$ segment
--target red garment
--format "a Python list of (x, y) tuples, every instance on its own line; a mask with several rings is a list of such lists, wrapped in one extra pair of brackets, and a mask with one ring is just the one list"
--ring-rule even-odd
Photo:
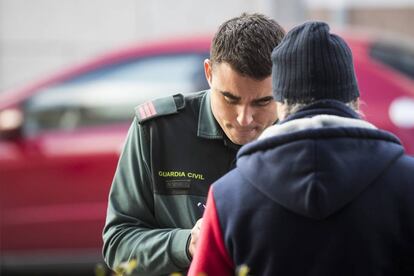
[(214, 276), (221, 275), (219, 276), (233, 275), (235, 274), (234, 269), (234, 264), (225, 247), (222, 234), (219, 220), (217, 214), (216, 207), (212, 191), (210, 187), (206, 208), (203, 217), (202, 227), (198, 243), (197, 249), (189, 270), (188, 276), (199, 276), (205, 274), (209, 276)]

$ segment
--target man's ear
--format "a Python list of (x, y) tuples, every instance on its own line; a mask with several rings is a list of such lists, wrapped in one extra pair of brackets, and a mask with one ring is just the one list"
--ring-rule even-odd
[(212, 86), (212, 64), (210, 60), (209, 59), (205, 59), (204, 62), (204, 70), (206, 79), (210, 87)]

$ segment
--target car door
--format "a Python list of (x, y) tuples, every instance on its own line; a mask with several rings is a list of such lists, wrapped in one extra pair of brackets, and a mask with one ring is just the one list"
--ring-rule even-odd
[(391, 132), (399, 137), (405, 147), (408, 154), (414, 154), (414, 49), (412, 45), (405, 47), (403, 42), (396, 39), (388, 42), (379, 40), (375, 40), (364, 47), (353, 47), (355, 66), (361, 94), (361, 108), (366, 119), (378, 127)]
[(85, 261), (98, 262), (101, 258), (101, 234), (106, 213), (107, 198), (113, 175), (126, 133), (134, 115), (134, 107), (146, 100), (179, 92), (189, 92), (207, 88), (205, 82), (199, 82), (203, 75), (203, 60), (207, 53), (175, 53), (149, 56), (125, 61), (79, 75), (60, 83), (44, 88), (23, 102), (21, 108), (25, 111), (22, 138), (18, 140), (3, 142), (3, 149), (8, 149), (9, 153), (0, 158), (0, 162), (2, 214), (1, 241), (3, 263), (33, 263), (33, 255), (42, 256), (34, 261), (59, 263), (66, 262), (76, 263)]

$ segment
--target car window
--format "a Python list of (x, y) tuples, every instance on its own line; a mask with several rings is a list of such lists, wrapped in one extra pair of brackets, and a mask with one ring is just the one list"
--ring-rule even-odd
[(25, 103), (26, 123), (24, 130), (27, 134), (31, 135), (48, 130), (61, 130), (70, 131), (82, 127), (99, 126), (99, 125), (131, 121), (134, 114), (134, 107), (149, 99), (177, 93), (193, 92), (207, 88), (207, 84), (204, 79), (203, 66), (203, 59), (208, 55), (196, 54), (177, 54), (169, 55), (148, 57), (113, 65), (90, 72), (45, 89), (37, 93)]
[(408, 43), (404, 41), (398, 41), (380, 41), (373, 43), (371, 48), (370, 55), (375, 59), (388, 66), (389, 66), (410, 78), (414, 80), (414, 48), (412, 43)]

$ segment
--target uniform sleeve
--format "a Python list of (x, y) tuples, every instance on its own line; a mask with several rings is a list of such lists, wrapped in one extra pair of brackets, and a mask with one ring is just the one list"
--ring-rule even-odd
[(196, 276), (205, 274), (209, 276), (218, 275), (222, 276), (231, 275), (235, 275), (234, 266), (233, 262), (226, 249), (223, 239), (214, 199), (211, 187), (210, 189), (206, 209), (203, 218), (202, 227), (196, 252), (189, 271), (189, 276)]
[(154, 216), (154, 201), (152, 189), (151, 171), (149, 159), (150, 144), (144, 128), (135, 119), (129, 131), (112, 184), (109, 196), (106, 221), (103, 233), (103, 255), (107, 265), (113, 269), (121, 263), (134, 259), (138, 260), (137, 275), (153, 275), (166, 274), (187, 269), (190, 263), (187, 253), (187, 242), (189, 238), (191, 229), (160, 229)]

